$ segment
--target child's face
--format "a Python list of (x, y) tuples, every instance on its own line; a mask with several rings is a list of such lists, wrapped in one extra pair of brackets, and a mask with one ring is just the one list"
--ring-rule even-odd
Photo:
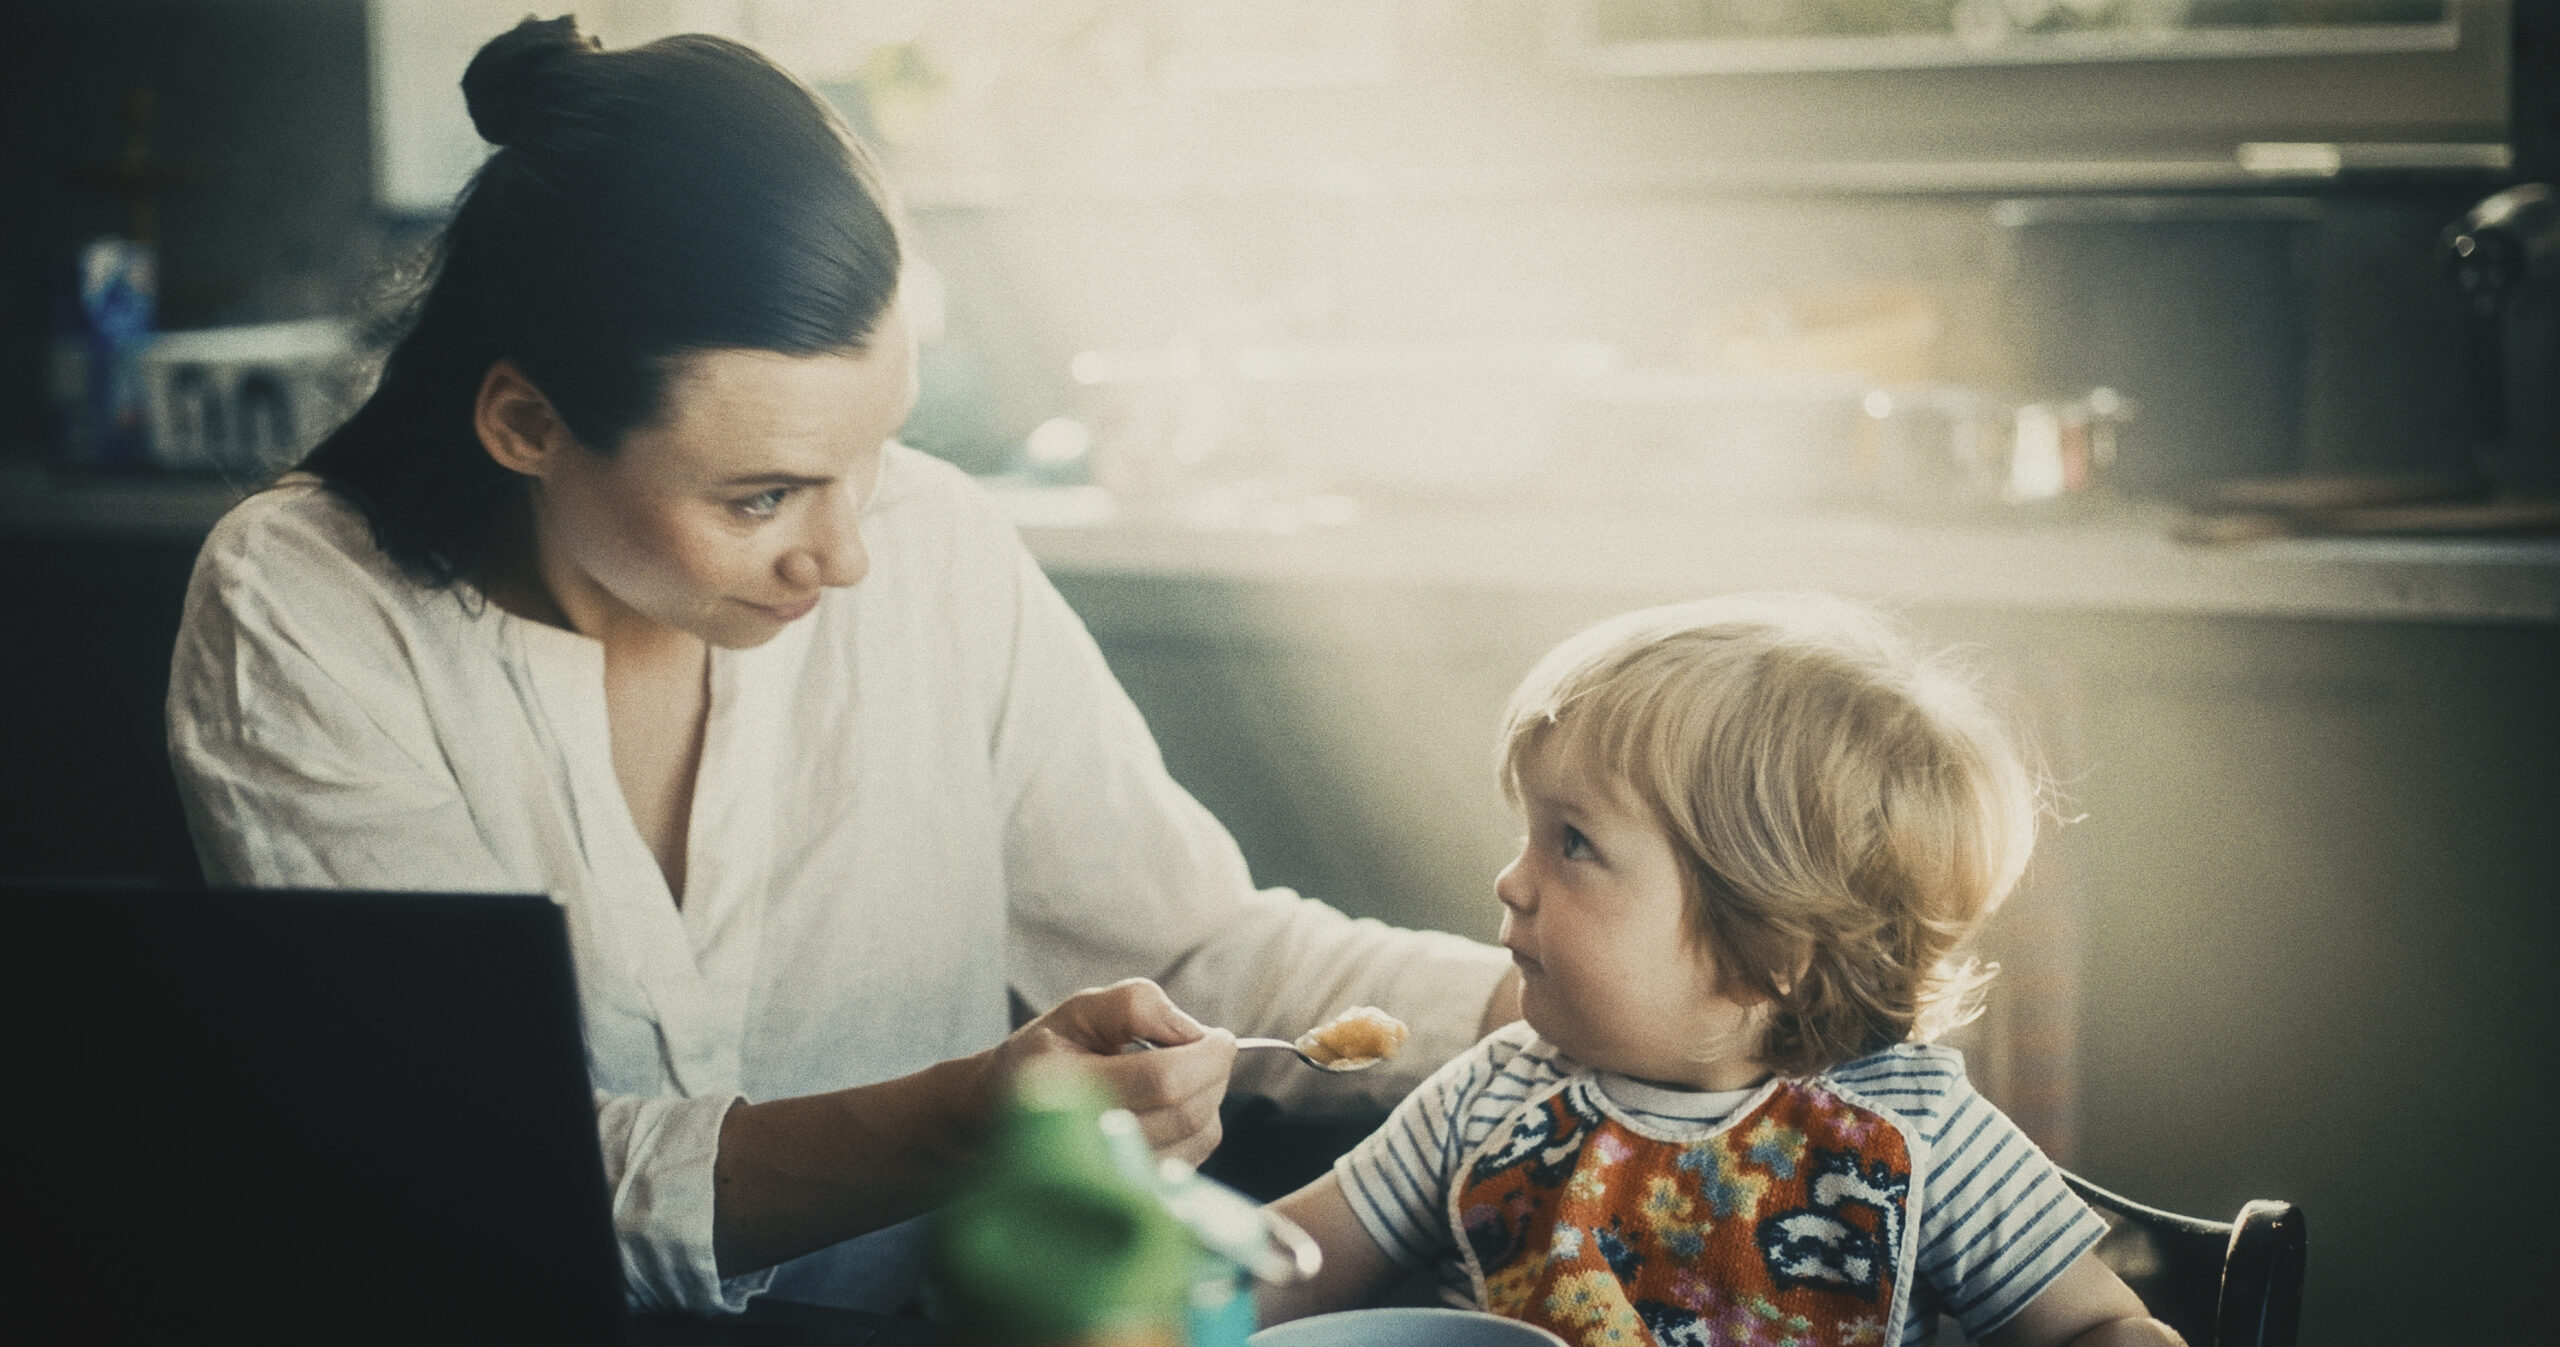
[(1681, 861), (1671, 841), (1648, 817), (1624, 804), (1576, 765), (1552, 732), (1522, 760), (1519, 783), (1528, 831), (1519, 856), (1499, 875), (1495, 890), (1505, 909), (1501, 938), (1523, 973), (1523, 1016), (1539, 1034), (1585, 1064), (1668, 1085), (1704, 1090), (1741, 1089), (1768, 1074), (1754, 1060), (1765, 1015), (1720, 993), (1713, 957), (1689, 936)]

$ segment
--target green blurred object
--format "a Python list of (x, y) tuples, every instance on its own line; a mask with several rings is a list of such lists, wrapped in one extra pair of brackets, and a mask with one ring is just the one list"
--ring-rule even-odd
[(1098, 1084), (1082, 1072), (1063, 1065), (1025, 1072), (975, 1179), (935, 1218), (925, 1308), (960, 1343), (1179, 1344), (1202, 1251), (1197, 1239), (1160, 1201), (1151, 1155), (1132, 1115), (1112, 1107)]

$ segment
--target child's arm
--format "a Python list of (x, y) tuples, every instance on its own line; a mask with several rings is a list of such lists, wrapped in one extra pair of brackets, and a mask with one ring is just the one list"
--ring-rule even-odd
[(1257, 1303), (1261, 1324), (1266, 1326), (1308, 1315), (1361, 1305), (1387, 1289), (1401, 1273), (1360, 1223), (1335, 1174), (1329, 1173), (1271, 1205), (1275, 1211), (1302, 1227), (1322, 1249), (1323, 1264), (1315, 1278), (1293, 1285), (1259, 1287)]
[(2092, 1252), (2085, 1252), (2006, 1322), (1985, 1337), (1986, 1347), (2186, 1347), (2169, 1325), (2151, 1317), (2129, 1287)]

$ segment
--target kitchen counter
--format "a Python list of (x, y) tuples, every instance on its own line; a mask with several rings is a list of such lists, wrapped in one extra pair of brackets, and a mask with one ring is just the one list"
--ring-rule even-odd
[(1494, 504), (1477, 511), (1368, 509), (1347, 522), (1280, 529), (1115, 521), (1096, 508), (1081, 522), (1055, 518), (1055, 508), (1025, 499), (1016, 510), (1031, 548), (1053, 575), (1184, 577), (1246, 584), (1381, 585), (1644, 596), (1777, 588), (1827, 590), (1902, 606), (2092, 610), (2210, 616), (2560, 624), (2560, 538), (2281, 538), (2206, 547), (2175, 540), (2182, 512), (2162, 504), (2122, 503), (2041, 514), (1931, 521), (1849, 513), (1734, 515), (1644, 510), (1609, 513)]
[(186, 475), (98, 471), (56, 472), (26, 454), (0, 455), (0, 537), (72, 537), (104, 541), (175, 542), (198, 538), (246, 492), (217, 478)]
[[(1130, 517), (1094, 489), (997, 487), (1040, 561), (1055, 575), (1183, 578), (1245, 584), (1465, 588), (1521, 592), (1657, 595), (1765, 588), (1822, 589), (1900, 605), (2363, 620), (2560, 625), (2560, 538), (2283, 538), (2203, 547), (2174, 540), (2179, 511), (2152, 503), (2071, 503), (2075, 508), (1939, 520), (1841, 512), (1748, 514), (1650, 508), (1616, 512), (1503, 500), (1472, 509), (1336, 505), (1324, 523), (1290, 509), (1230, 510), (1220, 523)], [(200, 535), (241, 493), (218, 479), (53, 473), (26, 457), (0, 458), (0, 534), (171, 542)]]

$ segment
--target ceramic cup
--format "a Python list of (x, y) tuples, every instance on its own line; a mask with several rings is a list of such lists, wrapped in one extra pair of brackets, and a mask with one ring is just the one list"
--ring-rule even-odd
[(1390, 1307), (1354, 1310), (1318, 1315), (1263, 1329), (1250, 1337), (1251, 1347), (1566, 1347), (1562, 1340), (1543, 1329), (1519, 1321), (1481, 1312), (1446, 1308)]

